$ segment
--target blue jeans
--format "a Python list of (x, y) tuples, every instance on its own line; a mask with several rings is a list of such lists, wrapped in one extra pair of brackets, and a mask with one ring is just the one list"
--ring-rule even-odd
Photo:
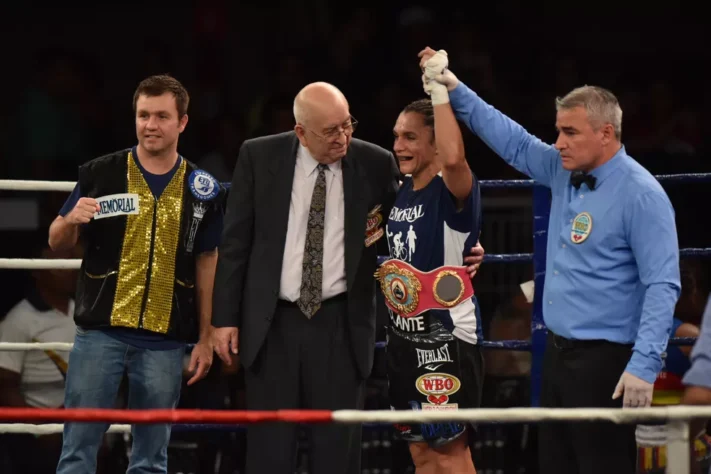
[[(177, 406), (181, 390), (184, 349), (166, 350), (146, 350), (127, 345), (97, 330), (85, 330), (77, 328), (75, 342), (70, 354), (65, 389), (65, 408), (115, 408), (118, 391), (124, 372), (128, 375), (128, 409), (171, 409)], [(57, 468), (57, 474), (95, 474), (98, 451), (109, 423), (73, 423), (64, 424), (62, 453)], [(132, 426), (133, 444), (127, 474), (167, 473), (167, 449), (171, 432), (171, 424), (137, 424)]]

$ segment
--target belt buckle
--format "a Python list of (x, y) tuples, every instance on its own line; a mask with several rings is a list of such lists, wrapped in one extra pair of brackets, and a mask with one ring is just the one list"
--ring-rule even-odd
[(388, 261), (383, 263), (375, 273), (376, 278), (378, 279), (386, 302), (391, 308), (403, 317), (412, 317), (419, 304), (419, 294), (422, 289), (422, 284), (415, 274), (411, 271), (399, 265), (394, 261)]

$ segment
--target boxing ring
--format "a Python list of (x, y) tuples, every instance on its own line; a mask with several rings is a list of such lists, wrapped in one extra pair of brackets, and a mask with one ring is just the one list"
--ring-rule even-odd
[[(63, 425), (56, 422), (77, 421), (102, 421), (111, 423), (108, 433), (130, 433), (130, 423), (173, 423), (173, 431), (218, 430), (235, 431), (245, 424), (279, 421), (298, 423), (361, 423), (365, 426), (400, 423), (420, 423), (450, 421), (467, 421), (477, 423), (533, 423), (545, 421), (608, 421), (616, 423), (636, 423), (646, 421), (667, 422), (669, 429), (666, 472), (677, 474), (689, 473), (688, 422), (695, 418), (711, 418), (711, 407), (686, 406), (653, 407), (638, 409), (552, 409), (539, 407), (542, 359), (547, 331), (543, 320), (541, 304), (546, 270), (546, 250), (550, 205), (550, 190), (530, 180), (481, 180), (481, 189), (502, 188), (531, 188), (533, 196), (533, 254), (485, 254), (484, 263), (499, 263), (532, 262), (534, 270), (534, 295), (530, 340), (482, 341), (482, 346), (487, 348), (532, 352), (530, 407), (497, 409), (487, 408), (434, 411), (348, 410), (325, 411), (307, 410), (262, 412), (257, 411), (203, 410), (180, 409), (172, 410), (62, 409), (0, 408), (0, 433), (48, 434), (61, 432)], [(77, 259), (40, 259), (0, 258), (0, 269), (79, 269), (81, 262)], [(62, 181), (0, 180), (0, 190), (71, 192), (76, 182)], [(72, 343), (0, 343), (0, 351), (55, 350), (71, 350)], [(654, 176), (665, 186), (693, 183), (711, 182), (711, 173)], [(680, 248), (680, 258), (711, 258), (711, 248)], [(671, 338), (669, 344), (692, 345), (695, 338)], [(375, 350), (381, 350), (386, 344), (378, 341)], [(388, 257), (380, 256), (379, 263)]]

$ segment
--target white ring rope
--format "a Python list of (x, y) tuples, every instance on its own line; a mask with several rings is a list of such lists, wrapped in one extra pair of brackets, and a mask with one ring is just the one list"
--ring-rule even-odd
[(0, 258), (0, 269), (27, 269), (31, 270), (46, 269), (78, 269), (81, 265), (81, 259), (33, 259), (11, 258)]
[(70, 351), (73, 347), (73, 343), (52, 342), (44, 343), (22, 343), (0, 342), (0, 351), (9, 351), (13, 352), (22, 351), (39, 350)]
[(520, 423), (525, 422), (556, 421), (608, 421), (619, 424), (653, 421), (687, 420), (695, 418), (711, 418), (711, 406), (665, 406), (659, 407), (615, 409), (605, 408), (572, 408), (574, 409), (523, 407), (499, 409), (495, 408), (457, 409), (419, 411), (411, 410), (394, 411), (384, 410), (337, 410), (333, 412), (333, 421), (341, 423), (413, 423), (459, 421)]
[(77, 182), (65, 181), (49, 181), (27, 180), (12, 180), (2, 179), (0, 182), (0, 190), (21, 191), (62, 191), (71, 192), (74, 188)]
[[(64, 425), (62, 424), (41, 424), (39, 425), (23, 423), (9, 423), (7, 424), (0, 424), (0, 434), (5, 433), (30, 434), (37, 435), (44, 435), (62, 433)], [(112, 424), (107, 431), (109, 433), (131, 433), (131, 425), (123, 424)]]

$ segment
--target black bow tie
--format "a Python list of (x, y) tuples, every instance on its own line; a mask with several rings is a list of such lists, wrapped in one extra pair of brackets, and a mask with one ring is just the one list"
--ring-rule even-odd
[(581, 171), (574, 171), (571, 175), (570, 179), (570, 183), (577, 189), (579, 189), (582, 183), (586, 183), (590, 190), (594, 190), (596, 183), (596, 177), (585, 172)]

